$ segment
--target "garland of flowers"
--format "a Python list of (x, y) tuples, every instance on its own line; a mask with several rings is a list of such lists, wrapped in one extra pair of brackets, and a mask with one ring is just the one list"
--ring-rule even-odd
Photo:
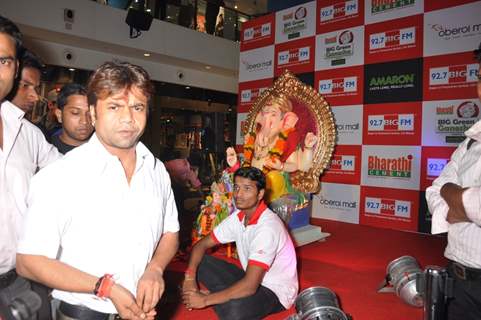
[[(280, 132), (274, 145), (268, 152), (270, 159), (274, 160), (276, 159), (280, 160), (286, 148), (287, 139), (289, 135), (295, 128), (290, 128)], [(251, 166), (254, 152), (255, 137), (256, 137), (255, 133), (251, 132), (248, 136), (244, 145), (244, 151), (243, 149), (244, 157), (244, 162), (242, 166), (245, 167)], [(264, 165), (262, 170), (265, 174), (272, 170), (272, 169)]]

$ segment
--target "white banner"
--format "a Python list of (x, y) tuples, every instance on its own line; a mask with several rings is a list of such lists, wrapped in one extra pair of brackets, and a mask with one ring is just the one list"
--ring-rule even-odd
[(268, 78), (272, 78), (274, 74), (274, 45), (265, 47), (246, 51), (240, 53), (239, 74), (239, 82), (244, 82), (248, 81), (264, 79)]
[(315, 35), (316, 27), (316, 1), (312, 1), (307, 3), (289, 8), (276, 13), (276, 30), (275, 43), (278, 44), (293, 40), (304, 38)]
[(429, 56), (471, 51), (478, 47), (481, 40), (481, 1), (477, 2), (430, 12), (424, 13), (424, 56)]
[(402, 189), (419, 190), (420, 180), (420, 169), (421, 147), (415, 146), (372, 146), (362, 145), (362, 158), (361, 185), (368, 186), (381, 187)]
[(332, 107), (331, 109), (333, 113), (335, 121), (337, 134), (337, 139), (336, 143), (342, 145), (361, 145), (362, 141), (363, 117), (363, 105), (354, 105), (352, 106), (348, 106)]
[(321, 191), (313, 196), (312, 215), (313, 218), (320, 218), (358, 224), (359, 220), (360, 187), (359, 185), (338, 184), (330, 183), (322, 183), (321, 187)]
[(362, 65), (364, 62), (364, 25), (352, 28), (316, 35), (316, 53), (315, 70), (326, 70), (351, 66)]
[(422, 144), (425, 146), (456, 146), (465, 139), (464, 132), (480, 119), (480, 103), (478, 99), (464, 99), (462, 100), (428, 101), (423, 102)]

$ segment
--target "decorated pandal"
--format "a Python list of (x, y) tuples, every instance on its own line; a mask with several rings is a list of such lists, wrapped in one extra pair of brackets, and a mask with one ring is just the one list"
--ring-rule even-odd
[(310, 86), (304, 84), (289, 71), (285, 71), (254, 103), (247, 117), (246, 125), (243, 129), (244, 137), (243, 153), (238, 155), (232, 147), (226, 150), (228, 167), (223, 171), (220, 179), (211, 186), (211, 195), (207, 197), (202, 207), (193, 232), (194, 242), (206, 235), (236, 208), (233, 199), (233, 173), (241, 166), (254, 166), (262, 170), (266, 175), (266, 193), (265, 200), (269, 207), (281, 217), (291, 231), (308, 224), (310, 213), (309, 207), (311, 194), (320, 191), (319, 177), (327, 166), (333, 153), (336, 137), (335, 126), (331, 110), (328, 104), (320, 94)]

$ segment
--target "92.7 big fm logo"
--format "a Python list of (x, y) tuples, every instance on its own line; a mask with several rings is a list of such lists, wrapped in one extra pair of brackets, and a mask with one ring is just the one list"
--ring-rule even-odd
[(414, 114), (385, 114), (383, 115), (368, 115), (368, 131), (382, 131), (386, 132), (409, 131), (414, 131)]
[(361, 189), (361, 208), (360, 223), (364, 225), (415, 231), (417, 231), (419, 202), (419, 192), (412, 190), (403, 190), (387, 188), (363, 187)]
[(365, 200), (365, 207), (364, 209), (365, 213), (383, 215), (388, 216), (392, 216), (406, 218), (410, 218), (411, 206), (411, 201), (403, 201), (394, 199), (366, 197)]
[(424, 57), (423, 74), (425, 80), (423, 84), (423, 96), (424, 100), (444, 100), (464, 98), (473, 98), (477, 97), (476, 90), (476, 86), (478, 81), (479, 65), (473, 59), (472, 51), (463, 53), (446, 55), (442, 56)]
[(453, 65), (435, 68), (431, 68), (429, 74), (429, 83), (430, 87), (434, 89), (438, 88), (445, 89), (450, 87), (449, 85), (472, 82), (477, 82), (478, 78), (478, 74), (479, 64), (461, 64), (459, 65)]
[(422, 104), (419, 102), (407, 102), (401, 103), (382, 104), (382, 106), (375, 104), (365, 105), (364, 110), (363, 143), (375, 145), (416, 145), (420, 144), (421, 138), (421, 112)]

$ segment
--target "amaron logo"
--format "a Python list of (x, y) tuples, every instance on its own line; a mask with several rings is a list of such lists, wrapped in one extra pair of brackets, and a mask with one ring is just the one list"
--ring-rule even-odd
[(359, 123), (353, 123), (351, 124), (336, 124), (336, 130), (338, 133), (345, 132), (351, 132), (358, 131), (359, 129)]
[(368, 115), (368, 131), (391, 131), (389, 132), (398, 131), (414, 131), (414, 114), (384, 114), (379, 115)]
[(263, 93), (267, 88), (265, 87), (262, 88), (248, 89), (246, 89), (241, 91), (241, 103), (249, 103), (253, 101)]
[(466, 25), (454, 27), (447, 27), (440, 24), (434, 24), (430, 25), (432, 30), (433, 30), (437, 33), (439, 37), (446, 38), (453, 36), (465, 35), (471, 33), (479, 33), (481, 30), (481, 22), (480, 24), (476, 24)]
[(430, 177), (437, 177), (439, 176), (446, 165), (448, 163), (449, 159), (443, 158), (428, 158), (427, 161), (427, 176)]
[(346, 208), (349, 209), (353, 209), (357, 208), (357, 202), (355, 201), (349, 202), (351, 201), (339, 200), (335, 200), (327, 199), (323, 197), (320, 198), (320, 203), (321, 205), (333, 208), (342, 209)]
[(243, 59), (242, 63), (245, 67), (246, 70), (250, 72), (254, 72), (260, 70), (270, 68), (268, 67), (272, 66), (272, 60), (262, 61), (264, 62), (252, 63), (252, 64), (244, 60)]
[(245, 29), (244, 32), (244, 41), (246, 41), (267, 37), (271, 35), (271, 22), (261, 25)]
[(372, 14), (382, 13), (388, 11), (395, 9), (400, 9), (409, 6), (413, 5), (415, 2), (415, 0), (372, 0), (371, 11)]
[(334, 155), (331, 160), (329, 167), (330, 172), (331, 171), (355, 171), (355, 161), (356, 157), (353, 155)]
[(399, 47), (412, 44), (415, 44), (416, 38), (416, 32), (415, 27), (410, 27), (401, 29), (387, 31), (370, 35), (370, 41), (369, 45), (371, 51), (377, 50)]
[(278, 53), (278, 65), (292, 64), (293, 63), (305, 61), (309, 61), (310, 57), (310, 48), (308, 45), (307, 47), (297, 48), (290, 49), (286, 51), (282, 51)]
[(465, 64), (449, 66), (430, 68), (429, 70), (430, 86), (440, 85), (455, 84), (467, 83), (474, 82), (478, 82), (479, 64)]
[(389, 216), (408, 218), (410, 217), (411, 205), (411, 201), (407, 201), (392, 199), (383, 198), (365, 197), (365, 212), (368, 213)]
[(389, 177), (402, 178), (410, 178), (412, 170), (412, 162), (413, 156), (409, 154), (408, 156), (396, 158), (383, 158), (376, 156), (368, 156), (368, 175), (371, 176)]
[(320, 8), (320, 19), (321, 23), (327, 21), (331, 22), (335, 21), (340, 20), (345, 17), (348, 17), (357, 14), (359, 9), (358, 2), (357, 0), (348, 1), (340, 2), (330, 6)]
[(369, 86), (371, 87), (400, 86), (398, 85), (414, 84), (415, 79), (415, 75), (416, 74), (412, 73), (410, 74), (406, 74), (394, 75), (384, 76), (374, 77), (370, 79)]
[(319, 80), (319, 92), (322, 94), (344, 93), (353, 92), (357, 92), (357, 77), (353, 77), (335, 78), (331, 79)]

